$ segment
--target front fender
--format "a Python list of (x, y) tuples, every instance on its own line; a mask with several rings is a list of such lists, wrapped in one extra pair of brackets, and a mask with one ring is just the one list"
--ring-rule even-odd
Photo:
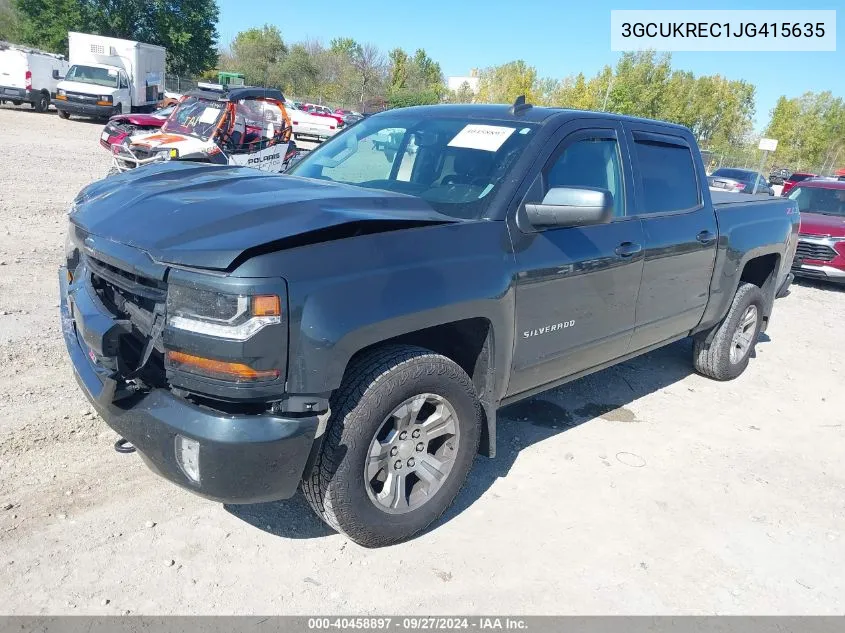
[(427, 328), (468, 319), (483, 318), (490, 322), (495, 338), (493, 363), (497, 369), (494, 399), (504, 390), (513, 348), (513, 317), (514, 313), (513, 258), (503, 222), (479, 221), (404, 229), (320, 243), (258, 257), (237, 274), (275, 270), (288, 280), (290, 323), (288, 377), (289, 394), (326, 394), (339, 386), (351, 357), (367, 347)]

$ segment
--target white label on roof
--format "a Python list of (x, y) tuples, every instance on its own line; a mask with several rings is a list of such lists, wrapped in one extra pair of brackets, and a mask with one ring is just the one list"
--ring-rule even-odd
[(514, 128), (502, 126), (496, 126), (477, 124), (468, 124), (448, 143), (448, 146), (488, 151), (493, 152), (497, 151), (508, 138), (514, 132)]
[(218, 108), (210, 107), (206, 107), (198, 120), (203, 123), (214, 123), (218, 116), (221, 110)]

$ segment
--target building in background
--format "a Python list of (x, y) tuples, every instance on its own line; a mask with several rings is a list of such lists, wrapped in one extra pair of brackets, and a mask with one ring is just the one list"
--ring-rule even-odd
[(479, 87), (479, 73), (478, 69), (471, 69), (469, 76), (451, 76), (447, 78), (447, 86), (450, 91), (459, 91), (465, 82), (473, 94), (477, 94)]

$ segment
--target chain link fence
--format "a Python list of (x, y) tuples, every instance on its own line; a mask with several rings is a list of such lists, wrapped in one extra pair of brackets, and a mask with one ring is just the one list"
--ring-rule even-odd
[[(703, 149), (702, 156), (708, 174), (720, 168), (736, 168), (757, 170), (760, 166), (760, 162), (764, 153), (755, 146), (750, 146), (746, 148), (738, 148), (729, 152), (721, 152)], [(793, 164), (786, 164), (778, 159), (777, 152), (768, 154), (760, 171), (766, 175), (775, 173), (784, 170), (790, 173), (799, 172), (804, 172), (816, 174), (823, 176), (833, 176), (836, 170), (844, 165), (838, 165), (829, 160), (827, 164), (812, 164), (808, 162), (797, 161)]]

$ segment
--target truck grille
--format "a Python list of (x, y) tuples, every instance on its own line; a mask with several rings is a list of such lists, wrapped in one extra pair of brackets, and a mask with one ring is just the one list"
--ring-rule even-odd
[(838, 253), (830, 246), (816, 243), (799, 240), (796, 252), (796, 260), (802, 260), (807, 259), (821, 261), (830, 261), (834, 259)]
[[(141, 363), (142, 353), (150, 338), (156, 318), (156, 313), (163, 314), (164, 304), (166, 300), (167, 286), (164, 282), (127, 271), (86, 254), (84, 261), (90, 275), (91, 285), (105, 308), (117, 318), (131, 323), (132, 327), (120, 338), (117, 367), (135, 368)], [(141, 377), (149, 385), (164, 385), (163, 346), (160, 339), (154, 342), (153, 353)]]
[(99, 100), (99, 96), (73, 92), (65, 92), (65, 97), (66, 95), (68, 101), (79, 103), (94, 104)]

